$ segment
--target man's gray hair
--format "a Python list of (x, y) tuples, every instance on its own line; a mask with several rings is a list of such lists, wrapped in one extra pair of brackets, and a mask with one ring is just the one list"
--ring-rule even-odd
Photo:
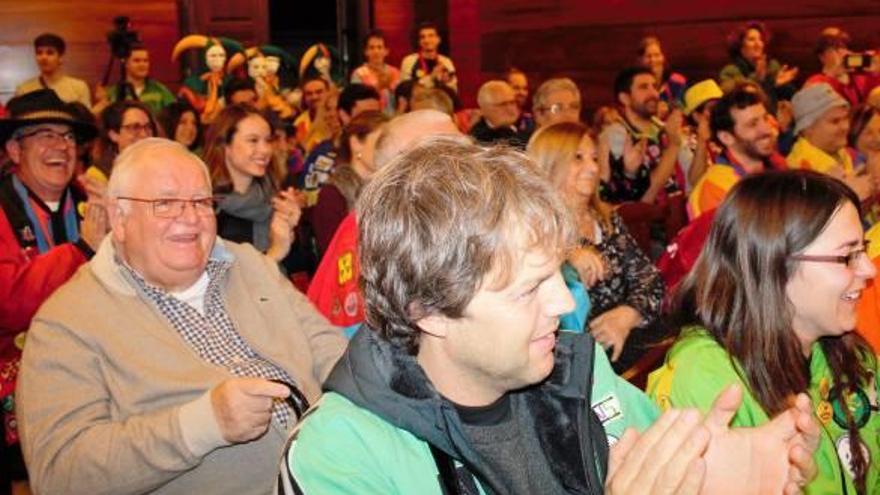
[(486, 82), (479, 88), (477, 98), (478, 106), (482, 109), (494, 103), (497, 103), (498, 95), (506, 88), (512, 95), (513, 89), (507, 82), (500, 80), (491, 80)]
[(377, 140), (374, 155), (374, 164), (377, 170), (394, 159), (422, 137), (430, 135), (446, 135), (459, 137), (464, 141), (468, 141), (457, 128), (449, 115), (434, 109), (424, 109), (414, 111), (395, 117), (384, 127)]
[(533, 96), (533, 109), (538, 110), (546, 109), (546, 103), (548, 98), (551, 93), (559, 91), (569, 91), (575, 95), (578, 101), (581, 101), (581, 94), (573, 79), (567, 78), (554, 78), (544, 81), (537, 89)]
[(164, 138), (153, 137), (141, 140), (128, 147), (118, 155), (114, 162), (107, 189), (109, 199), (115, 199), (127, 193), (131, 186), (131, 180), (137, 164), (144, 160), (149, 160), (150, 156), (161, 150), (169, 150), (177, 152), (199, 164), (205, 176), (207, 185), (211, 183), (209, 170), (203, 161), (180, 143)]

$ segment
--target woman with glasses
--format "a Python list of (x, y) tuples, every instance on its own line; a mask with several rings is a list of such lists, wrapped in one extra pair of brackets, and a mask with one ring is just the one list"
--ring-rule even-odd
[(283, 266), (288, 273), (313, 271), (315, 264), (314, 256), (298, 245), (292, 250), (296, 236), (294, 231), (301, 217), (301, 197), (293, 188), (281, 189), (286, 171), (284, 164), (274, 160), (273, 138), (274, 133), (268, 120), (256, 108), (243, 104), (227, 106), (207, 130), (204, 151), (204, 159), (210, 170), (214, 192), (218, 199), (217, 214), (217, 232), (220, 237), (236, 242), (248, 242)]
[(858, 198), (845, 184), (824, 174), (800, 170), (750, 175), (737, 184), (717, 211), (707, 242), (696, 264), (675, 295), (673, 320), (682, 333), (667, 355), (665, 365), (651, 375), (647, 390), (662, 408), (696, 407), (706, 412), (717, 393), (735, 382), (742, 386), (745, 397), (732, 422), (736, 426), (758, 426), (788, 408), (797, 393), (809, 393), (822, 433), (815, 459), (819, 472), (806, 493), (866, 494), (880, 491), (880, 469), (877, 462), (880, 446), (876, 357), (856, 332), (856, 307), (868, 281), (877, 273), (867, 256)]
[(95, 147), (95, 161), (90, 173), (95, 177), (100, 177), (93, 169), (97, 169), (103, 176), (105, 181), (110, 175), (115, 158), (127, 147), (142, 139), (158, 135), (158, 129), (154, 118), (147, 106), (137, 101), (125, 100), (110, 104), (100, 115), (100, 131), (98, 140)]

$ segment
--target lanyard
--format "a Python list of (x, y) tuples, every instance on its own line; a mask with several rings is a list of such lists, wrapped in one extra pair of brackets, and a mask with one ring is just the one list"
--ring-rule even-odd
[[(38, 251), (42, 254), (46, 252), (54, 246), (54, 234), (52, 230), (52, 221), (47, 222), (45, 231), (34, 209), (27, 189), (17, 176), (13, 176), (12, 180), (14, 189), (22, 202), (29, 221), (34, 228), (34, 233), (36, 238)], [(66, 190), (61, 211), (64, 217), (65, 230), (67, 241), (72, 242), (76, 242), (79, 238), (79, 236), (76, 213), (71, 196)]]

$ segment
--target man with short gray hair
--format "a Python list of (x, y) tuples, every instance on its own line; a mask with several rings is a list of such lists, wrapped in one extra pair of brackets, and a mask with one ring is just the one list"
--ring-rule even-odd
[(477, 95), (477, 99), (482, 115), (481, 119), (470, 129), (470, 135), (477, 141), (482, 144), (506, 143), (521, 148), (525, 147), (529, 136), (524, 133), (519, 132), (515, 125), (520, 117), (520, 113), (513, 88), (506, 82), (499, 80), (490, 80), (481, 86)]
[(211, 184), (205, 163), (176, 142), (150, 137), (131, 146), (118, 157), (108, 187), (107, 207), (112, 230), (91, 261), (41, 307), (33, 322), (23, 360), (18, 393), (23, 452), (37, 493), (269, 493), (284, 439), (303, 411), (321, 394), (320, 385), (345, 347), (344, 336), (322, 318), (279, 272), (275, 263), (248, 245), (218, 240)]
[(553, 78), (545, 81), (540, 85), (534, 94), (532, 107), (534, 112), (536, 128), (540, 128), (560, 122), (579, 122), (581, 109), (581, 94), (576, 84), (569, 78)]

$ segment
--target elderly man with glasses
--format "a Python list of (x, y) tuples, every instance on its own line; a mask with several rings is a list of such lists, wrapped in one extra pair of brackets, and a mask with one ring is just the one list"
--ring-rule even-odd
[(470, 134), (474, 139), (483, 144), (506, 143), (524, 149), (530, 135), (519, 130), (516, 125), (520, 116), (520, 110), (517, 104), (515, 92), (507, 82), (500, 80), (490, 80), (483, 84), (478, 91), (477, 100), (482, 116), (478, 122), (471, 128)]
[(9, 487), (10, 481), (23, 484), (27, 476), (18, 446), (12, 400), (26, 331), (36, 310), (48, 296), (86, 262), (105, 233), (107, 224), (104, 210), (94, 202), (86, 209), (87, 195), (74, 180), (77, 141), (91, 138), (97, 132), (92, 125), (78, 121), (69, 105), (63, 102), (53, 90), (42, 89), (14, 98), (8, 103), (9, 119), (0, 120), (0, 140), (12, 165), (10, 170), (0, 173), (0, 432), (0, 493)]
[(217, 239), (210, 175), (204, 163), (178, 143), (150, 137), (131, 146), (118, 157), (108, 185), (106, 203), (112, 232), (101, 244), (94, 258), (44, 305), (34, 319), (23, 360), (18, 397), (23, 450), (35, 490), (47, 493), (269, 493), (285, 438), (306, 407), (320, 396), (320, 385), (344, 349), (346, 341), (279, 272), (275, 263), (249, 246)]

